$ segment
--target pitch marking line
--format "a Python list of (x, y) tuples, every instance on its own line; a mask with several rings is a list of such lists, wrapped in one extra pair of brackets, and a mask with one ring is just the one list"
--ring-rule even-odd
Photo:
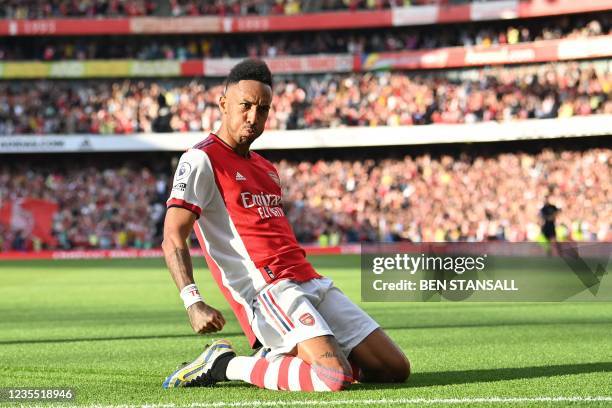
[[(180, 407), (197, 408), (220, 408), (263, 407), (292, 406), (337, 405), (341, 406), (346, 405), (365, 404), (370, 405), (388, 405), (392, 404), (403, 405), (417, 405), (452, 404), (521, 403), (546, 402), (612, 402), (612, 396), (587, 396), (585, 397), (493, 397), (471, 398), (430, 398), (394, 399), (378, 399), (314, 400), (272, 401), (257, 400), (240, 402), (223, 402), (180, 404), (155, 404), (133, 405), (83, 405), (83, 407), (92, 408), (174, 408)], [(31, 405), (27, 408), (37, 408)], [(71, 404), (70, 407), (76, 407)]]

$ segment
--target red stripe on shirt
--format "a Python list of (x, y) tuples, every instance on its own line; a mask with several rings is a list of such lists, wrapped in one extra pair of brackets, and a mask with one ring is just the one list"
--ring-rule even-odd
[(193, 146), (193, 149), (202, 149), (214, 143), (214, 141), (212, 138), (208, 137), (209, 138), (205, 139), (197, 144)]
[(184, 208), (194, 213), (199, 218), (200, 216), (202, 211), (200, 207), (196, 205), (187, 202), (187, 201), (180, 199), (174, 198), (169, 199), (166, 204), (168, 208), (173, 207), (177, 207)]
[(194, 229), (195, 233), (203, 252), (208, 266), (214, 278), (222, 293), (231, 307), (243, 331), (247, 337), (252, 348), (255, 348), (259, 343), (259, 342), (250, 325), (250, 322), (244, 306), (235, 299), (230, 291), (223, 281), (222, 272), (219, 266), (206, 249), (206, 245), (202, 230), (198, 223), (196, 223)]

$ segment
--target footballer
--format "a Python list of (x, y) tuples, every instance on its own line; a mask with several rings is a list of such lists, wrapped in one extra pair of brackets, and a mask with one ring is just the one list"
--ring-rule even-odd
[(194, 332), (202, 334), (221, 331), (226, 321), (221, 313), (203, 299), (195, 283), (187, 239), (194, 228), (214, 279), (231, 307), (252, 348), (259, 350), (252, 356), (237, 356), (228, 340), (216, 340), (194, 361), (181, 367), (166, 378), (162, 387), (208, 386), (224, 381), (242, 381), (270, 390), (309, 391), (340, 391), (354, 382), (404, 382), (410, 374), (409, 361), (401, 350), (385, 333), (376, 322), (345, 296), (330, 279), (320, 275), (306, 259), (305, 252), (298, 244), (283, 210), (279, 175), (271, 163), (250, 149), (251, 144), (263, 133), (272, 100), (272, 74), (263, 61), (248, 59), (234, 66), (226, 80), (224, 92), (219, 101), (222, 118), (220, 129), (183, 154), (176, 170), (164, 225), (163, 249), (167, 265), (182, 298)]

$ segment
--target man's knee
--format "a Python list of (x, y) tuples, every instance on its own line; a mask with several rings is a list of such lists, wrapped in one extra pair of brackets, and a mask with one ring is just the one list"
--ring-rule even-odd
[(407, 381), (411, 373), (411, 367), (410, 362), (406, 356), (403, 356), (403, 358), (399, 359), (393, 366), (391, 371), (392, 375), (391, 382), (403, 382)]
[(387, 366), (385, 370), (385, 382), (390, 382), (401, 383), (406, 381), (409, 377), (411, 372), (411, 368), (410, 363), (406, 356), (402, 354), (402, 355), (392, 360), (392, 362), (387, 362)]
[(383, 383), (401, 383), (407, 381), (411, 373), (411, 366), (409, 360), (402, 354), (392, 359), (388, 359), (384, 361), (379, 361), (378, 364), (362, 369), (362, 379), (364, 382)]

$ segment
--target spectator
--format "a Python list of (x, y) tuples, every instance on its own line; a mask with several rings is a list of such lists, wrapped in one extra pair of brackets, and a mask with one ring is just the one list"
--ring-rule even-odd
[[(546, 149), (536, 153), (512, 152), (486, 153), (470, 147), (470, 151), (459, 156), (422, 154), (395, 159), (384, 157), (356, 160), (281, 161), (276, 164), (282, 180), (285, 211), (300, 242), (334, 245), (339, 243), (406, 240), (415, 241), (482, 241), (497, 239), (512, 241), (534, 241), (540, 236), (540, 205), (547, 196), (561, 211), (557, 218), (559, 240), (612, 241), (612, 149), (594, 148), (580, 152), (569, 148)], [(124, 165), (112, 165), (101, 159), (98, 163), (85, 166), (63, 162), (54, 165), (34, 166), (24, 163), (0, 164), (0, 206), (26, 196), (55, 201), (60, 206), (54, 221), (54, 232), (59, 248), (150, 248), (160, 244), (165, 201), (171, 181), (168, 177), (169, 171), (153, 171), (150, 166), (141, 166), (132, 161)], [(32, 248), (31, 238), (0, 223), (0, 250)], [(152, 159), (148, 163), (159, 164), (159, 159)]]
[[(586, 63), (565, 63), (509, 68), (492, 68), (469, 71), (447, 71), (424, 74), (380, 72), (376, 73), (311, 76), (297, 80), (280, 80), (275, 84), (272, 107), (267, 125), (268, 129), (331, 128), (341, 126), (378, 126), (423, 125), (435, 123), (465, 123), (563, 117), (604, 113), (612, 113), (610, 62), (590, 62)], [(218, 127), (220, 115), (216, 105), (222, 91), (222, 85), (192, 80), (154, 82), (124, 80), (120, 82), (96, 81), (74, 82), (48, 81), (0, 83), (0, 135), (27, 134), (128, 134), (153, 131), (154, 123), (165, 123), (160, 129), (178, 132), (195, 131), (209, 131)]]
[(68, 17), (96, 17), (100, 16), (109, 17), (117, 17), (122, 16), (127, 17), (147, 15), (151, 15), (155, 11), (157, 2), (153, 0), (87, 0), (83, 1), (65, 0), (0, 0), (0, 18), (19, 19), (34, 19)]
[(113, 38), (101, 37), (69, 39), (55, 38), (11, 37), (0, 41), (0, 60), (42, 60), (129, 59), (152, 60), (167, 59), (176, 60), (231, 57), (235, 58), (340, 53), (363, 53), (428, 49), (458, 46), (470, 47), (478, 45), (486, 47), (498, 44), (508, 44), (566, 38), (583, 38), (610, 34), (612, 13), (553, 17), (521, 22), (519, 27), (515, 22), (501, 21), (484, 23), (480, 22), (445, 26), (399, 27), (380, 29), (304, 32), (267, 33), (225, 36), (197, 35), (171, 37), (148, 36), (144, 38), (137, 36)]
[[(342, 10), (387, 9), (394, 6), (404, 6), (412, 4), (404, 0), (352, 0), (348, 1), (336, 0), (328, 0), (324, 2), (317, 0), (178, 0), (138, 0), (134, 1), (120, 0), (86, 0), (82, 1), (66, 0), (0, 0), (0, 17), (17, 19), (31, 19), (61, 17), (108, 17), (150, 15), (155, 11), (158, 3), (164, 4), (170, 12), (170, 16), (225, 15), (242, 15), (255, 14), (259, 15), (278, 14), (297, 14), (303, 11), (312, 12), (331, 11)], [(449, 0), (417, 0), (414, 4), (425, 4), (448, 3)], [(465, 0), (450, 0), (453, 3), (465, 3)]]

